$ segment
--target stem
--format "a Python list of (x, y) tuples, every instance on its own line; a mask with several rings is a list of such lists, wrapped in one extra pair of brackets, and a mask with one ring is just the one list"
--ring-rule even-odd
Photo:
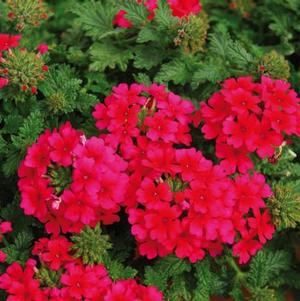
[(240, 269), (238, 265), (232, 257), (227, 256), (227, 261), (230, 266), (236, 273), (236, 275), (237, 279), (241, 281), (242, 283), (246, 274)]

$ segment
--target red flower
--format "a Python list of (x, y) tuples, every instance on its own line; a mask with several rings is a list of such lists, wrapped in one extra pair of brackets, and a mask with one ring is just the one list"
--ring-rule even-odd
[(223, 131), (227, 136), (227, 143), (234, 146), (232, 147), (239, 148), (242, 146), (246, 146), (249, 151), (254, 151), (255, 149), (253, 143), (257, 136), (257, 130), (259, 127), (259, 122), (256, 116), (252, 114), (244, 113), (246, 114), (239, 115), (236, 122), (232, 117), (226, 119), (223, 124)]
[(1, 222), (0, 225), (0, 233), (3, 234), (7, 233), (12, 232), (13, 228), (12, 230), (12, 225), (10, 221), (3, 221), (5, 222)]
[(153, 141), (157, 141), (161, 139), (165, 142), (175, 142), (175, 134), (178, 128), (178, 123), (167, 118), (162, 114), (157, 113), (152, 117), (148, 117), (146, 118), (144, 123), (148, 128), (147, 133), (147, 137), (151, 139)]
[(160, 206), (162, 202), (171, 202), (172, 198), (172, 193), (168, 184), (166, 183), (160, 183), (156, 186), (150, 178), (145, 178), (136, 193), (138, 202), (147, 206), (147, 208), (159, 209)]
[(4, 263), (6, 260), (7, 256), (1, 249), (0, 251), (0, 263)]
[(38, 52), (42, 55), (48, 52), (49, 48), (47, 44), (40, 44), (37, 48)]
[(36, 168), (39, 173), (45, 173), (50, 163), (49, 153), (49, 149), (48, 145), (40, 143), (39, 143), (32, 145), (27, 151), (27, 155), (26, 155), (24, 163), (26, 167)]
[(90, 224), (96, 220), (96, 215), (95, 211), (96, 203), (96, 199), (94, 198), (85, 191), (80, 191), (74, 192), (71, 190), (65, 190), (61, 198), (66, 206), (66, 209), (64, 213), (65, 218), (70, 221), (75, 223), (77, 222), (81, 222), (86, 225)]
[(61, 283), (66, 287), (62, 289), (66, 297), (73, 298), (76, 300), (89, 299), (89, 300), (106, 292), (107, 288), (111, 283), (111, 281), (108, 277), (106, 269), (101, 265), (93, 266), (89, 266), (85, 267), (80, 264), (78, 265), (72, 263), (66, 266), (66, 271), (61, 277)]
[(263, 198), (271, 197), (272, 192), (269, 186), (265, 183), (265, 179), (263, 175), (256, 173), (255, 172), (251, 178), (249, 175), (242, 175), (235, 178), (236, 192), (236, 196), (239, 205), (239, 209), (244, 213), (248, 212), (250, 208), (254, 210), (265, 207), (265, 202), (264, 204)]
[(12, 35), (4, 34), (0, 33), (0, 52), (3, 51), (9, 50), (10, 48), (14, 48), (18, 46), (19, 46), (19, 42), (21, 38), (21, 35), (17, 35), (13, 36)]
[(132, 23), (128, 20), (125, 18), (126, 12), (127, 11), (121, 10), (116, 14), (116, 15), (113, 21), (113, 24), (123, 28), (128, 28), (132, 27)]
[(72, 164), (72, 159), (73, 151), (79, 142), (79, 132), (72, 128), (71, 124), (68, 122), (62, 126), (56, 134), (56, 132), (49, 136), (48, 140), (51, 147), (50, 156), (51, 160), (63, 166), (68, 166)]
[(201, 6), (199, 0), (168, 0), (168, 2), (172, 11), (172, 14), (177, 17), (182, 18), (191, 14), (198, 14), (201, 10)]
[(100, 188), (100, 184), (98, 180), (98, 179), (100, 175), (100, 171), (97, 167), (94, 159), (85, 157), (83, 157), (75, 162), (75, 168), (73, 174), (73, 178), (72, 189), (76, 192), (78, 192), (84, 189), (85, 189), (87, 193), (92, 194), (99, 192)]
[(239, 256), (239, 263), (242, 264), (249, 262), (250, 256), (254, 256), (257, 252), (259, 250), (262, 248), (262, 244), (256, 240), (254, 239), (255, 235), (256, 234), (250, 231), (251, 232), (246, 232), (242, 234), (242, 239), (233, 246), (233, 255), (238, 256)]
[(238, 171), (242, 173), (246, 173), (249, 169), (253, 169), (254, 165), (252, 161), (249, 157), (249, 151), (244, 146), (239, 148), (233, 148), (235, 147), (229, 145), (225, 142), (221, 142), (221, 140), (220, 138), (218, 143), (217, 141), (216, 148), (216, 156), (221, 159), (223, 159), (220, 164), (221, 167), (225, 170), (227, 174), (231, 174), (235, 173), (238, 168)]
[(1, 77), (0, 78), (0, 89), (2, 89), (6, 86), (8, 85), (9, 81), (8, 79)]
[(259, 241), (264, 244), (266, 241), (271, 239), (275, 230), (275, 228), (273, 224), (271, 224), (271, 218), (270, 214), (268, 210), (264, 210), (263, 215), (259, 210), (255, 210), (254, 213), (254, 217), (248, 219), (248, 223), (250, 227), (251, 228), (256, 231), (259, 237)]
[(145, 220), (145, 226), (149, 231), (151, 239), (156, 240), (161, 243), (168, 239), (172, 239), (176, 237), (180, 231), (180, 224), (177, 218), (181, 215), (181, 210), (176, 206), (171, 206), (167, 203), (163, 203), (158, 210), (147, 210), (144, 218)]
[(201, 152), (195, 150), (197, 149), (192, 148), (190, 149), (182, 149), (176, 150), (176, 160), (179, 166), (178, 171), (182, 172), (181, 173), (182, 179), (185, 181), (190, 181), (197, 177), (201, 172), (209, 171), (212, 167), (212, 162), (204, 158)]
[(15, 262), (7, 268), (6, 272), (0, 276), (0, 288), (6, 291), (9, 296), (6, 300), (17, 301), (46, 301), (47, 299), (40, 288), (40, 284), (39, 281), (34, 279), (34, 267), (30, 261), (28, 261), (24, 270), (19, 263)]
[(35, 255), (39, 255), (42, 261), (43, 262), (49, 265), (52, 270), (58, 270), (68, 262), (72, 261), (72, 257), (69, 255), (70, 247), (73, 245), (64, 237), (52, 237), (51, 239), (43, 238), (36, 242), (32, 254)]

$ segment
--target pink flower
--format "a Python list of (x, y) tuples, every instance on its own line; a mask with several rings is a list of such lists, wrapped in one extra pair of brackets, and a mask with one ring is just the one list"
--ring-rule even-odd
[(236, 192), (236, 196), (239, 205), (239, 209), (244, 213), (248, 212), (250, 208), (254, 210), (265, 207), (265, 203), (263, 199), (271, 196), (272, 192), (269, 186), (265, 183), (265, 179), (263, 175), (256, 173), (254, 173), (252, 177), (246, 174), (245, 175), (241, 175), (235, 178)]
[(255, 233), (251, 232), (246, 233), (242, 234), (242, 239), (233, 246), (233, 255), (235, 256), (239, 256), (239, 263), (242, 264), (249, 262), (250, 256), (254, 256), (257, 252), (259, 250), (262, 248), (262, 244), (256, 240), (254, 239)]
[(8, 85), (9, 81), (7, 78), (0, 77), (0, 89), (2, 89), (6, 86)]
[(3, 51), (9, 50), (10, 48), (14, 48), (18, 46), (19, 46), (19, 42), (21, 38), (21, 35), (14, 35), (16, 36), (0, 33), (0, 52)]
[(221, 159), (223, 159), (220, 164), (221, 167), (225, 170), (227, 174), (232, 174), (236, 172), (236, 170), (237, 170), (242, 173), (246, 173), (246, 172), (254, 167), (254, 165), (252, 161), (249, 157), (249, 151), (243, 146), (239, 148), (234, 148), (234, 147), (227, 144), (226, 142), (222, 143), (220, 138), (219, 142), (217, 142), (216, 147), (216, 156)]
[(107, 287), (111, 284), (111, 280), (108, 277), (106, 269), (102, 265), (90, 266), (84, 266), (80, 264), (77, 265), (73, 263), (66, 266), (66, 271), (61, 277), (61, 282), (65, 287), (62, 289), (66, 297), (71, 298), (77, 300), (88, 299), (92, 299), (97, 296), (105, 294)]
[(271, 239), (275, 230), (275, 228), (273, 224), (271, 224), (271, 218), (270, 214), (268, 210), (264, 210), (263, 215), (259, 210), (255, 210), (254, 213), (254, 217), (248, 219), (248, 223), (251, 229), (256, 230), (259, 237), (259, 241), (264, 244), (266, 241)]
[(167, 118), (162, 114), (161, 114), (156, 113), (153, 117), (147, 117), (144, 124), (148, 127), (147, 136), (149, 138), (153, 141), (157, 141), (160, 139), (164, 141), (165, 142), (175, 142), (175, 134), (178, 128), (178, 123)]
[(48, 139), (49, 145), (51, 146), (50, 155), (50, 159), (55, 162), (63, 166), (68, 166), (72, 164), (73, 157), (73, 152), (75, 148), (79, 142), (79, 132), (72, 128), (70, 123), (68, 121), (60, 128), (58, 133), (55, 132), (50, 135)]
[(159, 208), (162, 202), (170, 202), (172, 199), (172, 193), (168, 184), (166, 183), (160, 183), (156, 186), (150, 178), (145, 178), (136, 193), (138, 202), (145, 205), (150, 209), (150, 208), (157, 209)]
[(91, 158), (83, 157), (75, 162), (75, 167), (73, 175), (73, 182), (71, 186), (74, 191), (77, 192), (81, 191), (81, 190), (85, 189), (87, 193), (92, 194), (93, 194), (97, 193), (100, 189), (100, 184), (98, 180), (98, 179), (100, 175), (100, 170), (96, 168), (95, 160)]
[(1, 222), (0, 227), (0, 233), (3, 234), (7, 233), (12, 232), (12, 225), (10, 221), (3, 221), (5, 222)]
[(65, 218), (75, 223), (79, 221), (86, 225), (90, 224), (96, 220), (96, 214), (95, 210), (96, 204), (96, 199), (89, 194), (85, 190), (74, 192), (71, 190), (65, 190), (61, 198), (66, 206), (66, 209), (64, 213)]
[(43, 292), (40, 288), (40, 284), (39, 281), (34, 279), (34, 266), (29, 260), (23, 270), (20, 264), (16, 262), (11, 265), (7, 268), (6, 272), (0, 276), (0, 288), (6, 291), (9, 296), (7, 300), (37, 301), (36, 300), (42, 301), (46, 301), (47, 299)]
[(58, 270), (65, 264), (73, 260), (69, 253), (70, 249), (72, 245), (65, 237), (53, 237), (50, 239), (43, 238), (36, 242), (32, 254), (35, 255), (39, 255), (42, 261), (43, 262), (49, 265), (52, 270)]
[(42, 55), (48, 52), (49, 48), (47, 44), (40, 44), (37, 48), (38, 52)]
[(127, 20), (125, 16), (126, 14), (127, 13), (123, 10), (120, 10), (116, 15), (113, 21), (113, 24), (123, 28), (130, 28), (132, 27), (132, 23), (128, 20)]
[(228, 144), (236, 148), (240, 148), (242, 146), (246, 146), (249, 151), (254, 151), (255, 149), (253, 143), (257, 136), (257, 130), (259, 127), (259, 122), (255, 115), (246, 113), (238, 116), (237, 122), (231, 116), (225, 120), (223, 124), (223, 131), (226, 136), (227, 134), (227, 140)]
[(201, 10), (201, 6), (199, 0), (168, 0), (168, 2), (172, 11), (172, 14), (177, 17), (182, 18), (191, 14), (198, 14)]
[(7, 256), (1, 249), (0, 251), (0, 263), (4, 263), (6, 260)]

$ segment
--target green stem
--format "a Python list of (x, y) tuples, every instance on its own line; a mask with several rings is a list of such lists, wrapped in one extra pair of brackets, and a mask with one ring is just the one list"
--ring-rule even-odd
[(245, 277), (246, 273), (245, 273), (240, 269), (238, 265), (232, 257), (227, 256), (227, 261), (230, 266), (236, 273), (236, 275), (237, 279), (241, 281), (242, 283)]

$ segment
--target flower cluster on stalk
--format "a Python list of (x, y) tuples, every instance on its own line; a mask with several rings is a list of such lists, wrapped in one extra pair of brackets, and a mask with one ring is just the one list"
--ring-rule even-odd
[[(263, 175), (255, 171), (249, 155), (255, 152), (260, 158), (271, 157), (288, 136), (300, 134), (298, 125), (300, 116), (298, 97), (287, 82), (264, 77), (257, 84), (249, 77), (226, 80), (221, 91), (214, 94), (207, 103), (202, 102), (197, 112), (192, 102), (168, 91), (164, 85), (122, 84), (114, 87), (111, 94), (95, 106), (93, 114), (100, 135), (86, 138), (82, 131), (74, 129), (69, 122), (54, 130), (46, 130), (29, 149), (19, 169), (19, 187), (21, 194), (21, 205), (26, 215), (33, 215), (43, 223), (51, 237), (38, 239), (31, 253), (38, 258), (42, 266), (58, 274), (59, 284), (52, 289), (40, 282), (35, 262), (29, 261), (24, 269), (17, 263), (12, 264), (0, 278), (0, 286), (13, 298), (19, 294), (31, 300), (120, 300), (163, 300), (162, 294), (152, 287), (143, 287), (134, 280), (111, 281), (104, 266), (100, 264), (94, 266), (84, 265), (79, 257), (75, 259), (72, 244), (63, 234), (80, 232), (84, 226), (95, 227), (99, 222), (105, 225), (119, 221), (119, 211), (123, 207), (131, 227), (131, 233), (136, 239), (138, 254), (149, 259), (175, 254), (179, 258), (186, 258), (193, 263), (203, 259), (208, 254), (214, 257), (222, 254), (224, 249), (230, 248), (241, 264), (245, 263), (272, 238), (275, 228), (265, 202), (273, 194)], [(193, 147), (192, 128), (201, 124), (205, 139), (216, 139), (216, 157), (221, 159), (219, 164), (214, 163)]]

